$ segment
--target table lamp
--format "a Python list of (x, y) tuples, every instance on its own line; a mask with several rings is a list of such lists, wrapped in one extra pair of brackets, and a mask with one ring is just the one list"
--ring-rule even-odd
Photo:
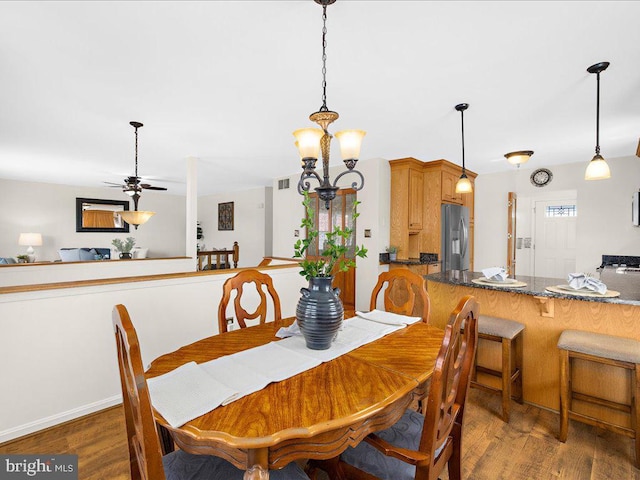
[(36, 258), (34, 252), (33, 246), (42, 246), (42, 235), (39, 233), (21, 233), (19, 237), (19, 245), (28, 247), (26, 252), (28, 256), (28, 263), (34, 263)]

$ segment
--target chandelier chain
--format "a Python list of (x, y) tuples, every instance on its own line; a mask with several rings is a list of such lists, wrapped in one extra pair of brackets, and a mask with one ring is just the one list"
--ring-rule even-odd
[(326, 25), (327, 15), (326, 13), (327, 7), (326, 3), (323, 6), (323, 13), (322, 46), (322, 86), (323, 90), (322, 99), (322, 105), (319, 111), (328, 111), (328, 108), (326, 104), (326, 88), (327, 84), (326, 79), (326, 39), (327, 29)]

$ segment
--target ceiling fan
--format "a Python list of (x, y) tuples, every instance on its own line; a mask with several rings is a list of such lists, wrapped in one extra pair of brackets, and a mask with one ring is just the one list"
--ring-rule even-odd
[(118, 184), (110, 182), (103, 182), (113, 187), (121, 187), (124, 193), (133, 198), (135, 210), (138, 210), (138, 200), (143, 189), (150, 190), (155, 190), (166, 191), (168, 188), (153, 186), (147, 183), (141, 183), (141, 177), (138, 176), (138, 129), (143, 126), (143, 123), (133, 121), (129, 122), (135, 129), (135, 174), (124, 179), (124, 184)]

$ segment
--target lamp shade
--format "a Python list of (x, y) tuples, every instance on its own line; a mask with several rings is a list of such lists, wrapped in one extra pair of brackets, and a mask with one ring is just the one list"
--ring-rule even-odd
[(469, 193), (473, 191), (472, 185), (466, 174), (463, 174), (460, 178), (456, 184), (455, 191), (457, 193)]
[(145, 223), (156, 213), (151, 211), (129, 211), (125, 211), (119, 212), (123, 220), (128, 223), (134, 225), (140, 225)]
[(304, 129), (299, 129), (293, 132), (299, 152), (301, 158), (318, 158), (320, 149), (320, 140), (324, 134), (323, 130), (316, 128), (302, 128)]
[(585, 172), (585, 180), (594, 180), (607, 179), (611, 177), (610, 169), (608, 165), (602, 156), (597, 153), (590, 162)]
[(32, 247), (33, 246), (42, 246), (42, 235), (39, 233), (21, 233), (19, 236), (19, 245)]
[(513, 165), (518, 165), (526, 163), (535, 152), (527, 150), (528, 151), (521, 151), (511, 152), (504, 155), (509, 163)]
[(352, 129), (354, 130), (344, 130), (335, 133), (335, 137), (338, 139), (340, 146), (343, 160), (359, 159), (362, 142), (366, 132), (362, 130)]

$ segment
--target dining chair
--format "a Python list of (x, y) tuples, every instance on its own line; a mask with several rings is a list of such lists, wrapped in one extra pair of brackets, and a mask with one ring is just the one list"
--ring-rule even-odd
[(430, 302), (426, 286), (426, 280), (421, 276), (407, 269), (401, 268), (395, 268), (389, 271), (381, 273), (378, 278), (378, 281), (372, 292), (370, 303), (370, 310), (376, 309), (378, 301), (378, 297), (383, 287), (386, 287), (384, 291), (384, 307), (385, 311), (408, 316), (420, 316), (425, 323), (429, 323), (430, 311)]
[[(218, 308), (219, 333), (227, 332), (227, 318), (226, 311), (233, 292), (235, 291), (236, 295), (233, 302), (236, 319), (240, 328), (246, 328), (246, 320), (252, 320), (259, 317), (260, 324), (265, 323), (267, 316), (267, 309), (268, 303), (264, 289), (266, 288), (267, 293), (271, 296), (274, 308), (274, 320), (281, 320), (281, 306), (279, 297), (273, 286), (272, 280), (270, 276), (253, 269), (248, 269), (239, 272), (237, 275), (226, 280), (223, 286), (223, 295)], [(244, 287), (249, 283), (254, 283), (260, 299), (260, 302), (253, 313), (249, 313), (242, 307), (241, 303)]]
[[(125, 306), (120, 304), (114, 307), (112, 317), (115, 333), (129, 451), (131, 480), (242, 480), (245, 472), (222, 458), (206, 455), (196, 455), (177, 450), (166, 455), (162, 455), (143, 367), (139, 343), (135, 329)], [(287, 480), (310, 479), (294, 461), (282, 469), (270, 472), (270, 479)]]
[(464, 410), (478, 337), (477, 322), (480, 307), (473, 296), (463, 297), (451, 315), (436, 362), (430, 385), (425, 416), (408, 408), (400, 420), (390, 428), (367, 436), (358, 446), (348, 448), (339, 458), (320, 462), (312, 461), (310, 471), (317, 467), (327, 470), (331, 479), (368, 479), (407, 480), (411, 479), (436, 480), (447, 465), (450, 480), (459, 480), (461, 476), (461, 444)]

